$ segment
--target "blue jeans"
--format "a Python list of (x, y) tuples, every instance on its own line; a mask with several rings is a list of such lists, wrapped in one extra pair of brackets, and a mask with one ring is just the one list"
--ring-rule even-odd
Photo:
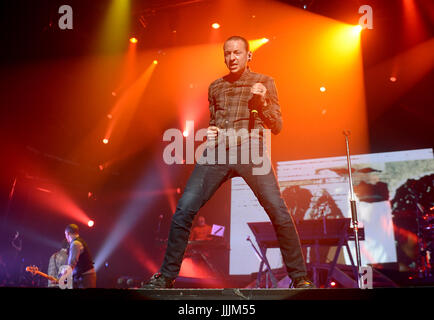
[(290, 277), (294, 278), (306, 275), (306, 268), (297, 231), (288, 209), (281, 195), (276, 176), (272, 166), (267, 175), (252, 175), (253, 162), (248, 164), (196, 164), (194, 169), (188, 181), (184, 192), (177, 205), (171, 224), (165, 256), (160, 271), (166, 277), (174, 279), (178, 276), (194, 218), (199, 209), (205, 204), (222, 184), (229, 179), (236, 176), (241, 176), (249, 186), (268, 215), (274, 227), (282, 255), (284, 264)]

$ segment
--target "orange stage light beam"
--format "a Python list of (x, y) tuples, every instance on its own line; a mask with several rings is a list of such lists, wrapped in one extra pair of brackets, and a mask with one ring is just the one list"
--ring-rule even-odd
[(404, 26), (403, 31), (404, 35), (403, 39), (404, 41), (404, 45), (416, 44), (417, 42), (427, 38), (428, 34), (427, 27), (424, 26), (422, 15), (420, 13), (415, 0), (402, 0), (403, 12), (403, 20)]
[(250, 51), (254, 52), (255, 51), (264, 45), (269, 42), (269, 39), (264, 37), (264, 38), (257, 39), (253, 40), (249, 40)]
[[(129, 87), (124, 91), (119, 99), (115, 105), (110, 112), (113, 117), (108, 125), (104, 137), (109, 140), (113, 133), (115, 127), (121, 125), (123, 126), (122, 131), (123, 131), (127, 128), (130, 119), (135, 111), (140, 99), (150, 80), (153, 72), (155, 70), (156, 64), (152, 62), (148, 67), (136, 81)], [(120, 142), (122, 138), (120, 137), (121, 133), (116, 137), (116, 140)]]

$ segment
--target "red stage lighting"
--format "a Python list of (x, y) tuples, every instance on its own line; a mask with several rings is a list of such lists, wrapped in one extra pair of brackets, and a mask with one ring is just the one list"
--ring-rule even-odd
[(330, 284), (331, 287), (335, 287), (336, 286), (336, 282), (332, 281)]
[(88, 223), (88, 227), (90, 227), (90, 228), (94, 226), (94, 221), (93, 220), (89, 220)]
[(155, 64), (158, 64), (158, 62), (159, 61), (155, 60), (154, 59), (153, 64), (157, 65)]
[(392, 82), (396, 82), (397, 80), (398, 79), (394, 76), (392, 76), (388, 79)]
[(101, 141), (105, 144), (108, 144), (109, 140), (106, 138), (105, 138)]
[(134, 37), (132, 37), (129, 39), (130, 43), (134, 44), (138, 42), (138, 39)]
[(211, 25), (213, 29), (219, 29), (220, 28), (220, 24), (216, 22)]

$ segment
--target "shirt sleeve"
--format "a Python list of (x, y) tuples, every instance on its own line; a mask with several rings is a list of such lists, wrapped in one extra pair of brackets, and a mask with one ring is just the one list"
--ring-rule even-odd
[(214, 126), (216, 125), (215, 116), (215, 100), (212, 93), (212, 86), (210, 85), (208, 89), (208, 100), (209, 104), (210, 116), (209, 126)]
[(78, 261), (79, 257), (83, 250), (83, 245), (78, 241), (74, 241), (71, 243), (70, 250), (68, 260), (68, 265), (73, 269), (74, 269)]
[(277, 135), (281, 132), (283, 124), (279, 102), (278, 97), (277, 91), (274, 80), (270, 77), (264, 84), (267, 89), (267, 92), (265, 98), (265, 106), (262, 108), (261, 117), (267, 127), (271, 129), (272, 133)]

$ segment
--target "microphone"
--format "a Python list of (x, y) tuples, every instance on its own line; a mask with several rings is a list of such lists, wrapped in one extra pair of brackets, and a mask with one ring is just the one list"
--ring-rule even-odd
[(253, 129), (255, 126), (255, 122), (259, 114), (258, 107), (259, 105), (260, 107), (262, 103), (260, 94), (253, 94), (252, 98), (249, 101), (250, 118), (249, 119), (249, 131)]

